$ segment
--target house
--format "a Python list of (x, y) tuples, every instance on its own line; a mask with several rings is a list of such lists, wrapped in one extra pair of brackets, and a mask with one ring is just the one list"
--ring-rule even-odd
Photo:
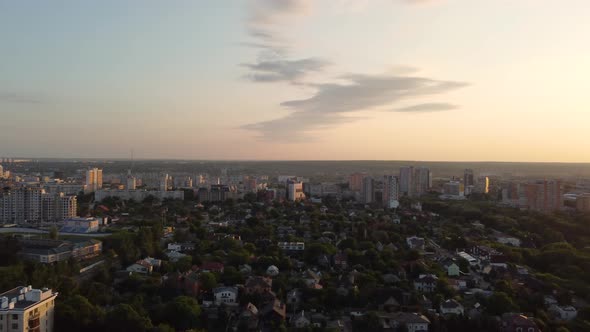
[(305, 249), (305, 243), (303, 242), (278, 242), (278, 244), (277, 244), (279, 248), (285, 251), (292, 252), (303, 252)]
[(541, 332), (541, 331), (532, 318), (519, 314), (509, 313), (502, 315), (502, 316), (500, 324), (500, 332)]
[(218, 287), (213, 290), (214, 299), (215, 304), (219, 306), (219, 305), (224, 304), (230, 306), (236, 306), (239, 304), (237, 300), (238, 294), (238, 287)]
[(266, 321), (267, 320), (278, 322), (286, 320), (286, 305), (276, 298), (275, 300), (271, 302), (266, 305), (259, 311)]
[(266, 274), (271, 277), (275, 277), (278, 276), (279, 272), (279, 268), (274, 265), (272, 265), (268, 267), (266, 271)]
[(224, 265), (223, 263), (215, 262), (205, 262), (198, 269), (202, 272), (221, 273), (225, 272), (224, 271)]
[(170, 243), (167, 245), (167, 249), (170, 250), (181, 252), (184, 251), (193, 251), (195, 248), (195, 244), (191, 242), (185, 242), (183, 243)]
[(516, 247), (520, 247), (521, 245), (521, 240), (517, 238), (508, 236), (500, 235), (502, 236), (498, 236), (496, 239), (497, 242), (502, 244), (509, 245)]
[(417, 313), (400, 312), (392, 313), (383, 313), (379, 312), (376, 314), (379, 321), (380, 326), (385, 330), (390, 331), (396, 331), (405, 327), (406, 332), (411, 332), (428, 331), (429, 326), (430, 322), (426, 317)]
[(460, 303), (453, 299), (449, 299), (441, 303), (440, 306), (439, 310), (442, 315), (463, 315), (464, 313), (464, 308)]
[(321, 274), (308, 269), (304, 272), (303, 279), (308, 288), (318, 289), (322, 289), (323, 288), (320, 284), (321, 278)]
[(250, 303), (248, 303), (246, 307), (241, 313), (239, 317), (239, 325), (244, 326), (249, 330), (254, 330), (257, 328), (259, 321), (259, 312), (257, 308), (254, 304)]
[(447, 273), (447, 275), (451, 277), (456, 276), (460, 276), (460, 269), (458, 265), (452, 260), (446, 260), (443, 264), (443, 266), (445, 269)]
[(310, 326), (311, 324), (311, 320), (307, 317), (306, 316), (304, 311), (302, 311), (298, 314), (297, 314), (291, 318), (291, 325), (296, 328), (298, 329), (302, 329)]
[(577, 316), (577, 310), (572, 306), (561, 306), (556, 304), (552, 304), (548, 309), (556, 318), (560, 320), (569, 321), (575, 319)]
[(467, 281), (463, 279), (448, 279), (449, 286), (458, 291), (466, 290), (467, 288)]
[(398, 301), (392, 296), (391, 296), (380, 306), (380, 310), (383, 310), (388, 312), (397, 311), (400, 307), (400, 305)]
[(429, 293), (433, 292), (436, 290), (438, 279), (439, 278), (432, 274), (421, 274), (418, 279), (414, 281), (414, 288), (418, 291)]
[(187, 256), (187, 255), (182, 253), (178, 251), (172, 250), (167, 250), (165, 253), (165, 254), (171, 262), (176, 262), (180, 259)]
[(296, 308), (299, 304), (301, 304), (303, 300), (302, 295), (302, 291), (298, 289), (293, 289), (287, 293), (287, 305), (291, 306)]
[(501, 255), (501, 253), (497, 251), (497, 250), (487, 246), (479, 245), (481, 246), (475, 246), (469, 249), (469, 253), (474, 256), (478, 257), (481, 260), (490, 260), (492, 256), (499, 255)]
[(409, 248), (411, 249), (420, 250), (424, 250), (425, 246), (425, 242), (424, 238), (414, 236), (406, 238), (406, 242)]
[(144, 274), (144, 275), (151, 274), (153, 271), (153, 266), (150, 264), (141, 260), (131, 265), (126, 268), (126, 271), (133, 273)]
[(254, 276), (248, 278), (245, 283), (244, 287), (247, 294), (262, 294), (271, 291), (272, 285), (272, 279), (266, 277)]

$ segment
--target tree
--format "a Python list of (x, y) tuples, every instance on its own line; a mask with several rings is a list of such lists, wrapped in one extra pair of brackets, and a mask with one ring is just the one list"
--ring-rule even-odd
[(179, 296), (165, 306), (163, 320), (165, 321), (177, 330), (186, 330), (199, 327), (201, 308), (195, 299), (187, 296)]
[(209, 272), (205, 272), (200, 274), (199, 279), (202, 289), (206, 291), (209, 291), (216, 287), (217, 283), (217, 282), (216, 278), (214, 274)]
[(122, 332), (133, 331), (142, 332), (147, 330), (152, 327), (151, 320), (147, 317), (143, 317), (134, 310), (133, 307), (127, 304), (119, 304), (107, 313), (105, 321), (105, 330), (111, 332)]
[(489, 297), (487, 305), (487, 310), (492, 314), (496, 315), (500, 315), (506, 312), (515, 312), (519, 310), (518, 306), (514, 302), (506, 293), (502, 292), (496, 292), (491, 296)]
[(80, 295), (74, 295), (73, 297), (67, 298), (62, 302), (58, 301), (56, 306), (55, 315), (55, 329), (58, 331), (102, 331), (100, 327), (103, 321), (104, 313), (100, 307), (95, 306), (88, 301), (88, 299)]

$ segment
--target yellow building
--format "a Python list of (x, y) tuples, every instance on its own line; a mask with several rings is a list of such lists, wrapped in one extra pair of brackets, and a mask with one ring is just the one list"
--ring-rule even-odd
[(25, 332), (52, 332), (53, 330), (55, 299), (58, 293), (46, 288), (40, 289), (33, 289), (32, 286), (25, 287), (21, 286), (0, 294), (0, 331), (5, 331), (16, 332), (20, 331)]

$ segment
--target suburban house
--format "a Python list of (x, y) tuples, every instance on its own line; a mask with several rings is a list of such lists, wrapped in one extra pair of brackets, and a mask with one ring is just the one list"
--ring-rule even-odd
[(237, 300), (238, 294), (238, 287), (218, 287), (213, 290), (214, 299), (215, 304), (219, 306), (219, 305), (224, 304), (230, 306), (235, 306), (239, 305)]
[(415, 313), (400, 312), (390, 313), (383, 313), (379, 312), (381, 313), (377, 313), (377, 317), (381, 326), (383, 330), (392, 331), (396, 331), (405, 326), (405, 330), (409, 332), (413, 332), (428, 331), (428, 329), (430, 322), (425, 316)]
[(127, 267), (126, 270), (127, 271), (134, 273), (143, 274), (148, 275), (146, 274), (151, 274), (153, 271), (153, 266), (150, 264), (140, 260), (140, 261), (137, 262)]
[(434, 292), (436, 290), (438, 279), (439, 278), (432, 274), (421, 274), (418, 279), (414, 281), (414, 286), (417, 291), (428, 293)]
[(225, 272), (224, 271), (224, 265), (223, 263), (215, 262), (205, 262), (198, 269), (202, 272), (221, 273)]
[(406, 238), (406, 242), (409, 248), (411, 249), (420, 250), (424, 250), (425, 246), (425, 242), (424, 238), (414, 236)]
[(560, 320), (569, 321), (575, 319), (577, 316), (577, 310), (572, 306), (561, 306), (556, 304), (552, 304), (548, 309), (554, 316)]
[(532, 318), (520, 314), (508, 313), (503, 315), (500, 324), (500, 332), (541, 332), (541, 331)]
[(311, 320), (307, 317), (306, 316), (304, 311), (301, 311), (300, 313), (296, 315), (291, 318), (291, 325), (296, 328), (298, 329), (302, 329), (310, 326), (311, 324)]
[(453, 299), (450, 299), (445, 301), (440, 304), (440, 313), (443, 315), (463, 315), (464, 313), (464, 308), (460, 303)]
[(451, 277), (456, 276), (460, 276), (460, 269), (458, 265), (452, 260), (446, 260), (443, 264), (443, 266), (445, 269), (447, 273), (447, 275)]

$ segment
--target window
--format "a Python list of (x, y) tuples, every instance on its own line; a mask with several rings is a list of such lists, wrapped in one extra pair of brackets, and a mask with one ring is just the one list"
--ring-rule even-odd
[(12, 320), (18, 320), (18, 315), (16, 314), (12, 314)]
[(11, 327), (12, 327), (13, 330), (17, 330), (18, 328), (18, 323), (13, 323)]

